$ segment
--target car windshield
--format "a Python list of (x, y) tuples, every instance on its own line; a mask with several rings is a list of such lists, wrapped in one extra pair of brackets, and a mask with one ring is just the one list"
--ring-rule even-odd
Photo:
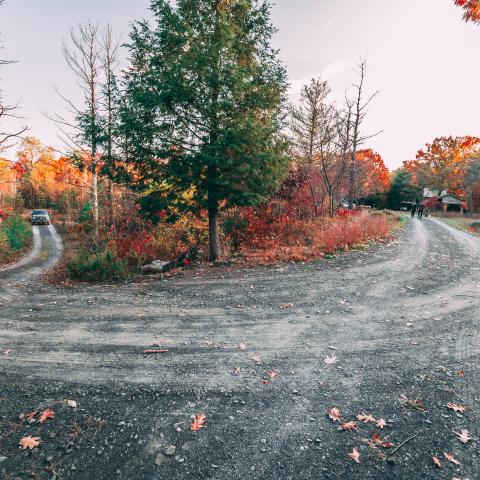
[(33, 210), (32, 214), (35, 215), (46, 215), (48, 214), (47, 211), (43, 210)]

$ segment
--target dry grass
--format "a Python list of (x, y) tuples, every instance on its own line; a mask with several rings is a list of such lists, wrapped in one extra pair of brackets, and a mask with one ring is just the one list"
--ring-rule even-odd
[(327, 254), (358, 248), (362, 248), (371, 242), (381, 241), (389, 239), (393, 230), (399, 222), (399, 217), (385, 214), (372, 214), (364, 211), (362, 214), (348, 217), (322, 218), (315, 221), (293, 221), (285, 228), (278, 230), (275, 245), (269, 244), (266, 248), (242, 249), (245, 260), (256, 263), (265, 264), (282, 261), (307, 261), (322, 257)]

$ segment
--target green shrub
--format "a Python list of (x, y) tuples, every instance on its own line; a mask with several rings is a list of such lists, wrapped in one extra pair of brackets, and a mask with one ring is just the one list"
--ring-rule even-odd
[(115, 254), (108, 250), (97, 253), (92, 253), (85, 251), (81, 251), (68, 261), (66, 267), (68, 276), (72, 279), (76, 280), (99, 283), (99, 282), (120, 281), (127, 279), (129, 277), (129, 273), (126, 261), (120, 258)]
[(28, 245), (32, 236), (31, 225), (19, 216), (15, 215), (9, 217), (1, 224), (0, 229), (7, 238), (11, 249), (14, 251), (18, 251)]
[(11, 252), (10, 243), (8, 238), (6, 234), (0, 228), (0, 263), (4, 263), (8, 261)]

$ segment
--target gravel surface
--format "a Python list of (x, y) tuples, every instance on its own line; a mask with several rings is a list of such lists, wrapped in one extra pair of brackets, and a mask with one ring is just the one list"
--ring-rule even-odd
[[(0, 272), (0, 479), (75, 479), (84, 480), (231, 479), (479, 479), (479, 342), (480, 240), (434, 219), (414, 219), (394, 242), (319, 262), (240, 270), (214, 269), (186, 273), (184, 277), (152, 279), (126, 285), (57, 287), (43, 283), (38, 274), (58, 259), (58, 245), (46, 227), (40, 227), (40, 253), (16, 269)], [(38, 448), (23, 451), (18, 447), (21, 437), (41, 437)], [(357, 420), (357, 414), (368, 414), (387, 423), (383, 429)], [(191, 429), (193, 415), (206, 414), (205, 426), (197, 431)], [(467, 429), (473, 440), (463, 445), (454, 433)], [(341, 422), (333, 422), (327, 415), (333, 406), (341, 411)], [(338, 430), (341, 423), (356, 420), (357, 431)], [(55, 411), (55, 418), (39, 423), (40, 416), (47, 408)], [(446, 407), (450, 403), (466, 406), (464, 414)], [(361, 455), (358, 464), (349, 455), (355, 447)], [(446, 460), (444, 452), (453, 454), (461, 465)], [(443, 468), (435, 466), (431, 456), (439, 457)], [(169, 352), (144, 354), (151, 349), (165, 349)], [(39, 410), (30, 420), (25, 414)]]

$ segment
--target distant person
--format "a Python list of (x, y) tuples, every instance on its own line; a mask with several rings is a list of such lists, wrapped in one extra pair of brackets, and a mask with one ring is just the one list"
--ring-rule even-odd
[(421, 220), (423, 216), (425, 208), (425, 204), (423, 202), (419, 204), (418, 211), (418, 218)]
[(415, 216), (415, 215), (417, 208), (417, 204), (416, 202), (412, 202), (411, 209), (411, 217), (414, 218)]

